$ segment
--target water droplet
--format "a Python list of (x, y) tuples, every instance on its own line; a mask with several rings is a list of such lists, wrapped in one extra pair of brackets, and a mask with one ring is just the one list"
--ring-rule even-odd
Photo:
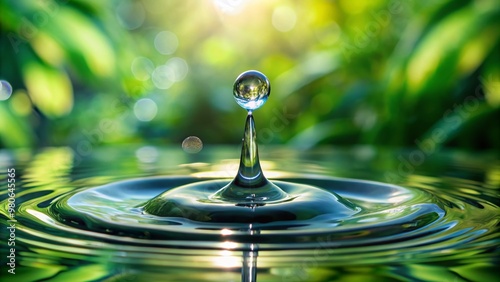
[(202, 143), (201, 139), (195, 136), (188, 136), (182, 143), (182, 147), (183, 149), (186, 153), (195, 154), (201, 151), (203, 147), (203, 143)]
[(12, 92), (12, 87), (9, 82), (4, 80), (0, 80), (0, 100), (6, 100), (11, 96)]
[(245, 109), (249, 111), (252, 111), (262, 106), (267, 100), (270, 94), (270, 83), (266, 76), (260, 72), (254, 70), (250, 70), (243, 73), (239, 75), (234, 84), (233, 89), (233, 94), (238, 104)]

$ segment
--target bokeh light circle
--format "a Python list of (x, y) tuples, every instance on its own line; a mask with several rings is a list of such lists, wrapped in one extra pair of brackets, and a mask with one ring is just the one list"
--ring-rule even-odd
[(153, 72), (155, 69), (153, 62), (149, 59), (145, 57), (136, 57), (133, 61), (131, 65), (131, 70), (134, 76), (137, 80), (144, 81), (148, 80), (151, 76)]
[(146, 122), (153, 120), (156, 116), (158, 111), (158, 106), (157, 108), (156, 102), (151, 99), (147, 98), (144, 98), (137, 101), (134, 106), (134, 113), (137, 119), (141, 121)]
[(161, 54), (166, 55), (173, 54), (176, 50), (178, 46), (178, 39), (176, 35), (172, 32), (168, 31), (160, 31), (156, 36), (154, 40), (154, 45), (157, 51)]
[(121, 1), (116, 8), (116, 15), (120, 24), (125, 28), (129, 30), (133, 30), (138, 28), (142, 26), (146, 18), (146, 12), (141, 2), (137, 1)]
[(292, 30), (295, 26), (297, 21), (297, 17), (296, 13), (291, 7), (285, 6), (281, 6), (276, 8), (273, 12), (272, 17), (272, 24), (276, 30), (280, 31), (281, 32), (287, 32)]

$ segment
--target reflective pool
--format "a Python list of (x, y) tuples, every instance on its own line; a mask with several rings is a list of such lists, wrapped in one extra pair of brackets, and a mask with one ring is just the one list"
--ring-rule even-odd
[[(176, 147), (129, 146), (121, 148), (99, 148), (83, 156), (69, 148), (49, 148), (34, 152), (23, 150), (0, 152), (0, 165), (3, 172), (0, 212), (2, 225), (11, 227), (2, 241), (2, 262), (14, 253), (15, 281), (143, 281), (147, 280), (180, 281), (240, 281), (249, 268), (256, 268), (257, 281), (493, 281), (497, 276), (500, 235), (498, 224), (500, 217), (500, 163), (495, 154), (448, 151), (426, 155), (417, 149), (390, 150), (371, 147), (325, 148), (303, 151), (271, 146), (260, 146), (261, 164), (267, 177), (277, 182), (300, 182), (328, 189), (346, 199), (356, 207), (348, 217), (316, 223), (306, 222), (280, 231), (265, 222), (255, 222), (251, 231), (237, 230), (207, 223), (201, 228), (192, 221), (145, 216), (141, 211), (142, 203), (177, 185), (209, 180), (231, 181), (238, 168), (240, 147), (207, 147), (197, 154), (188, 154)], [(9, 168), (15, 171), (15, 196), (8, 191)], [(10, 265), (3, 265), (1, 277), (9, 277)], [(352, 179), (361, 179), (366, 185), (352, 185)], [(15, 214), (9, 212), (9, 202), (15, 205)]]

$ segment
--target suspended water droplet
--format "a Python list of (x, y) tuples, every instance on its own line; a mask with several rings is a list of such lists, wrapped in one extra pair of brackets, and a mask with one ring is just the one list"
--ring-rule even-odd
[(270, 94), (270, 89), (271, 89), (269, 81), (265, 75), (260, 72), (254, 70), (250, 70), (243, 73), (238, 76), (234, 84), (233, 89), (233, 94), (235, 98), (237, 103), (243, 108), (249, 111), (252, 111), (262, 106), (267, 100)]

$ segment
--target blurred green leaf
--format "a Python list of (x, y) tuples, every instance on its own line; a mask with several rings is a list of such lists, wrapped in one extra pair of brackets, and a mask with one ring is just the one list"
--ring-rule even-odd
[(28, 147), (33, 145), (36, 140), (35, 139), (32, 131), (29, 127), (25, 120), (16, 118), (10, 111), (7, 107), (6, 103), (2, 101), (0, 104), (0, 137), (6, 147)]
[(317, 52), (313, 53), (302, 60), (296, 63), (296, 66), (290, 70), (285, 72), (276, 79), (276, 87), (281, 95), (282, 98), (298, 91), (302, 88), (312, 83), (316, 80), (325, 76), (331, 73), (337, 69), (341, 63), (340, 54), (330, 51), (326, 52)]
[[(237, 143), (240, 137), (242, 113), (232, 99), (231, 87), (237, 75), (247, 69), (257, 69), (268, 75), (272, 85), (272, 97), (258, 113), (259, 126), (264, 130), (275, 128), (267, 139), (271, 143), (287, 143), (304, 147), (326, 144), (374, 144), (392, 146), (416, 146), (415, 141), (430, 137), (436, 128), (443, 129), (447, 136), (441, 145), (473, 149), (499, 148), (498, 127), (494, 122), (500, 110), (498, 50), (500, 46), (500, 9), (496, 0), (378, 1), (371, 2), (333, 1), (304, 1), (252, 2), (223, 8), (211, 1), (83, 1), (36, 1), (21, 0), (17, 1), (0, 1), (0, 49), (1, 53), (0, 78), (9, 81), (17, 92), (29, 94), (17, 100), (17, 109), (24, 100), (32, 110), (15, 110), (7, 107), (5, 128), (12, 129), (23, 123), (19, 139), (27, 139), (21, 144), (58, 145), (79, 142), (83, 132), (96, 132), (103, 120), (113, 120), (117, 132), (94, 145), (139, 142), (176, 143), (193, 134), (210, 143)], [(140, 121), (135, 115), (138, 110), (134, 100), (140, 97), (151, 99), (159, 109), (157, 115), (149, 122)], [(472, 95), (478, 104), (471, 113), (447, 115), (465, 104)], [(176, 44), (156, 39), (163, 32), (168, 32)], [(2, 134), (2, 145), (15, 146), (10, 136)], [(462, 117), (458, 126), (450, 126), (447, 120)], [(275, 18), (280, 11), (287, 11), (287, 17)], [(182, 62), (173, 67), (167, 62)]]
[(29, 94), (34, 104), (45, 114), (50, 117), (57, 117), (67, 114), (71, 111), (73, 104), (72, 87), (69, 79), (64, 72), (59, 71), (52, 67), (33, 61), (31, 61), (24, 65), (23, 74), (26, 86)]
[[(424, 37), (413, 54), (408, 58), (408, 67), (405, 80), (408, 84), (408, 95), (424, 95), (431, 92), (445, 89), (462, 76), (469, 74), (478, 67), (492, 49), (494, 45), (500, 38), (500, 23), (497, 19), (500, 15), (500, 10), (476, 11), (475, 6), (468, 6), (443, 19)], [(397, 95), (398, 91), (392, 92)]]

